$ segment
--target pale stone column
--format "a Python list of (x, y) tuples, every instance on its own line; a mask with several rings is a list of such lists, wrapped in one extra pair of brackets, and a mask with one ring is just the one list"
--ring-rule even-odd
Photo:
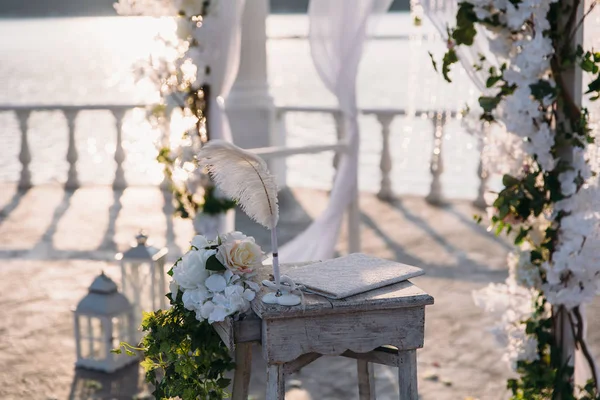
[[(284, 129), (278, 128), (275, 122), (274, 103), (269, 91), (267, 69), (266, 46), (266, 18), (269, 12), (268, 0), (252, 0), (247, 2), (242, 17), (242, 30), (240, 64), (237, 78), (229, 95), (226, 102), (226, 108), (233, 137), (234, 143), (243, 148), (257, 148), (285, 144)], [(280, 188), (285, 185), (285, 159), (279, 159), (268, 162), (272, 173), (276, 174)]]

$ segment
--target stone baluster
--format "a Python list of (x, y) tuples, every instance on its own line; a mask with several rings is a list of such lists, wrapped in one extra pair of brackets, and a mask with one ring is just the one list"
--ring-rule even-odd
[(444, 135), (444, 131), (446, 120), (446, 112), (436, 112), (431, 120), (434, 128), (434, 136), (432, 153), (430, 165), (430, 170), (432, 177), (430, 191), (425, 200), (430, 204), (435, 205), (442, 205), (444, 202), (441, 181), (441, 176), (443, 172), (443, 159), (442, 154)]
[(29, 165), (31, 162), (31, 154), (28, 139), (28, 125), (30, 113), (30, 110), (18, 110), (16, 113), (18, 119), (21, 132), (21, 147), (19, 155), (19, 160), (22, 166), (19, 183), (18, 184), (18, 189), (24, 191), (29, 189), (32, 187), (31, 176)]
[[(485, 168), (483, 164), (483, 153), (485, 144), (482, 138), (479, 141), (479, 161), (477, 173), (480, 181), (477, 198), (473, 201), (473, 205), (478, 208), (484, 210), (487, 206), (484, 195), (487, 191), (487, 185), (489, 178), (489, 172)], [(482, 129), (486, 130), (490, 127), (486, 124)]]
[(75, 123), (78, 112), (77, 110), (63, 110), (68, 126), (68, 148), (66, 157), (69, 164), (68, 176), (65, 185), (65, 190), (74, 190), (80, 187), (77, 168), (78, 154), (76, 146), (75, 133)]
[(394, 198), (390, 176), (390, 173), (392, 169), (392, 160), (390, 152), (390, 146), (389, 142), (390, 132), (390, 126), (394, 118), (394, 114), (383, 113), (376, 116), (382, 128), (382, 148), (380, 164), (381, 176), (381, 186), (377, 196), (380, 199), (384, 201), (392, 201)]
[(122, 190), (127, 187), (127, 183), (125, 179), (125, 175), (123, 165), (125, 158), (125, 152), (123, 148), (122, 139), (122, 129), (125, 110), (120, 108), (111, 110), (113, 115), (115, 118), (117, 132), (116, 145), (114, 159), (117, 165), (113, 185), (113, 190)]
[[(337, 141), (339, 142), (344, 138), (345, 134), (343, 119), (343, 115), (341, 111), (337, 110), (332, 113), (335, 125)], [(339, 163), (340, 155), (340, 151), (335, 151), (333, 162), (334, 169), (337, 170)]]

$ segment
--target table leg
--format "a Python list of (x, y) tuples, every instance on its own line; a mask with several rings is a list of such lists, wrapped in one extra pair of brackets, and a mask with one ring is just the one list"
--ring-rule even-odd
[(360, 360), (360, 358), (357, 362), (358, 377), (359, 397), (360, 400), (375, 400), (375, 388), (374, 369), (374, 365), (365, 360)]
[(235, 359), (236, 367), (234, 375), (233, 385), (232, 400), (247, 400), (249, 393), (249, 386), (251, 373), (252, 351), (252, 342), (246, 343), (237, 343), (235, 349)]
[(399, 389), (399, 400), (418, 400), (417, 381), (417, 371), (416, 350), (411, 350), (399, 351), (398, 355), (399, 359), (398, 367)]
[(285, 390), (285, 380), (284, 373), (283, 364), (269, 364), (267, 367), (267, 381), (266, 400), (284, 400)]

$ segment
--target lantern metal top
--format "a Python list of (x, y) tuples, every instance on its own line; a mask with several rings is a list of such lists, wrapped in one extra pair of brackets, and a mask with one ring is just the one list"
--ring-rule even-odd
[(107, 276), (103, 273), (96, 277), (89, 288), (88, 294), (80, 301), (76, 308), (76, 313), (90, 315), (112, 317), (129, 311), (133, 308), (127, 298), (117, 290), (117, 285)]
[(168, 252), (168, 248), (161, 248), (161, 249), (148, 245), (148, 236), (143, 230), (135, 237), (136, 240), (135, 245), (123, 253), (119, 253), (115, 256), (116, 260), (129, 261), (138, 261), (142, 262), (147, 261), (156, 261), (165, 256)]

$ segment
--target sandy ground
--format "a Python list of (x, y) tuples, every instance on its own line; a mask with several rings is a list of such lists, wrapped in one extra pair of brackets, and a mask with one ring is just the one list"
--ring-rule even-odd
[[(0, 399), (48, 400), (53, 399), (129, 399), (142, 397), (147, 392), (140, 369), (135, 365), (111, 375), (74, 370), (75, 352), (71, 309), (85, 293), (94, 276), (103, 270), (115, 279), (119, 279), (118, 268), (111, 261), (116, 251), (125, 249), (139, 229), (146, 229), (157, 244), (168, 246), (173, 260), (193, 235), (190, 222), (165, 217), (172, 211), (162, 192), (154, 188), (131, 188), (121, 193), (102, 187), (88, 187), (67, 194), (57, 187), (41, 186), (19, 195), (11, 185), (0, 185)], [(435, 297), (436, 303), (427, 309), (425, 347), (418, 352), (420, 397), (424, 400), (467, 399), (493, 400), (506, 398), (505, 381), (510, 373), (500, 358), (501, 353), (486, 330), (491, 320), (472, 304), (471, 292), (491, 282), (500, 282), (506, 277), (505, 255), (509, 247), (503, 240), (493, 237), (471, 220), (475, 210), (467, 202), (453, 202), (442, 208), (429, 207), (421, 198), (403, 198), (393, 203), (383, 203), (371, 195), (361, 195), (363, 252), (423, 267), (427, 274), (412, 281)], [(320, 359), (289, 378), (287, 398), (297, 400), (357, 399), (356, 363), (348, 359), (328, 357)], [(305, 227), (326, 204), (326, 193), (303, 189), (285, 192), (282, 196), (281, 236), (284, 242)], [(396, 373), (392, 368), (376, 366), (377, 395), (379, 399), (397, 399)], [(256, 348), (251, 389), (253, 399), (264, 398), (265, 373), (260, 354)], [(589, 310), (592, 350), (600, 355), (600, 305), (597, 301)], [(268, 239), (266, 231), (239, 214), (238, 227), (265, 245)], [(345, 251), (345, 233), (339, 241), (339, 251)]]

